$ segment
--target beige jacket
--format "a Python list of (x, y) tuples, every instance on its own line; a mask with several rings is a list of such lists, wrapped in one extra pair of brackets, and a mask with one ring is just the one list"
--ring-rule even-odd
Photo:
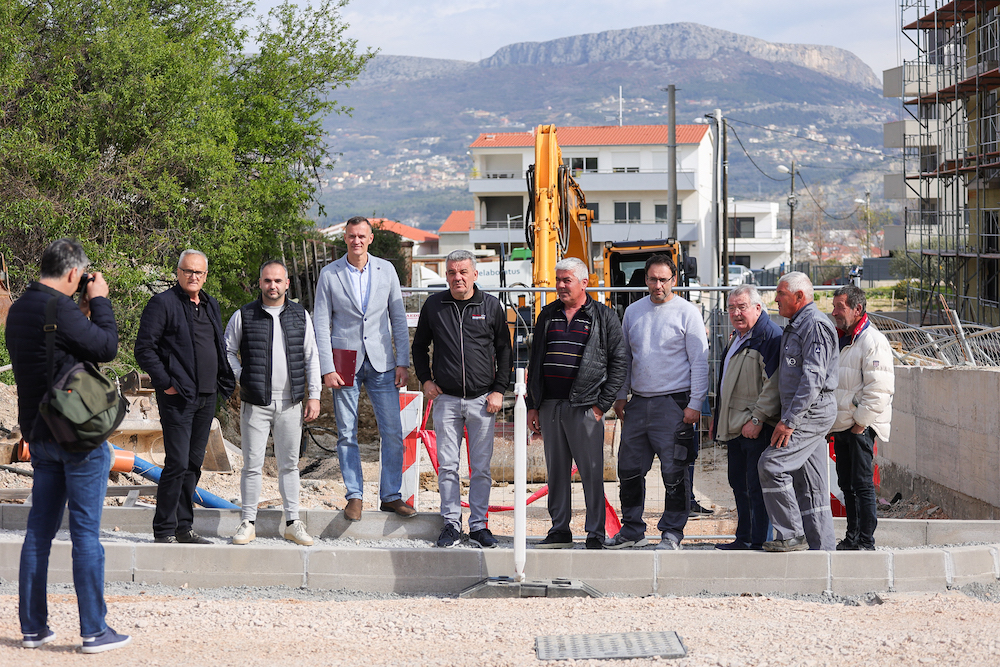
[(851, 343), (840, 351), (839, 380), (835, 395), (837, 402), (837, 417), (831, 432), (839, 432), (849, 430), (856, 424), (872, 428), (880, 440), (889, 441), (894, 385), (894, 372), (892, 351), (887, 339), (871, 322)]

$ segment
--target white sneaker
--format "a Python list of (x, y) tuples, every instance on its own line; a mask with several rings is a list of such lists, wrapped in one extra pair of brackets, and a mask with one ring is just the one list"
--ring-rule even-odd
[(304, 524), (301, 520), (295, 520), (285, 528), (284, 538), (304, 546), (312, 546), (314, 541), (307, 531)]
[(254, 540), (256, 536), (255, 531), (255, 526), (249, 521), (245, 520), (241, 522), (231, 542), (235, 545), (244, 545)]

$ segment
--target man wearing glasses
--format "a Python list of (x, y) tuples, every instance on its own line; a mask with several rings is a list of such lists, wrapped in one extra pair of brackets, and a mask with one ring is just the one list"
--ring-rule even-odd
[(199, 480), (218, 393), (226, 400), (235, 390), (235, 378), (226, 356), (220, 308), (217, 301), (202, 290), (208, 271), (208, 260), (204, 253), (189, 249), (181, 253), (176, 272), (178, 282), (171, 288), (151, 298), (142, 314), (135, 347), (135, 357), (141, 368), (149, 375), (156, 394), (164, 441), (165, 462), (157, 490), (157, 505), (153, 520), (154, 541), (160, 543), (177, 543), (206, 544), (210, 541), (193, 531), (193, 496)]
[[(664, 511), (657, 526), (662, 538), (656, 549), (679, 550), (691, 507), (690, 480), (687, 467), (695, 460), (698, 450), (696, 425), (700, 418), (700, 409), (708, 389), (707, 339), (704, 322), (697, 308), (672, 292), (678, 274), (673, 261), (667, 255), (655, 255), (646, 260), (645, 279), (649, 295), (626, 308), (622, 324), (627, 357), (626, 378), (615, 402), (615, 412), (623, 422), (618, 461), (618, 471), (623, 520), (621, 531), (606, 543), (607, 548), (620, 549), (647, 545), (644, 520), (645, 478), (651, 467), (654, 456), (660, 459), (661, 474), (665, 488)], [(633, 397), (626, 403), (629, 392)]]

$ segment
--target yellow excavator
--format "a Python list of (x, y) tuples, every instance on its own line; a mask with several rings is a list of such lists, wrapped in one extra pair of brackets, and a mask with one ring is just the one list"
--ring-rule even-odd
[[(588, 268), (590, 287), (645, 287), (645, 260), (655, 254), (668, 254), (680, 271), (678, 285), (687, 285), (685, 276), (693, 271), (691, 257), (687, 266), (682, 266), (680, 244), (674, 239), (617, 243), (607, 242), (603, 252), (602, 276), (596, 273), (591, 250), (591, 228), (594, 212), (587, 207), (585, 195), (563, 161), (554, 125), (540, 125), (535, 132), (535, 163), (528, 168), (526, 176), (529, 199), (525, 241), (532, 250), (534, 287), (555, 288), (555, 264), (563, 258), (576, 257), (582, 260)], [(612, 307), (621, 315), (629, 304), (642, 297), (643, 293), (616, 293), (599, 299)], [(535, 301), (534, 318), (543, 306), (556, 298), (554, 293), (542, 293)]]

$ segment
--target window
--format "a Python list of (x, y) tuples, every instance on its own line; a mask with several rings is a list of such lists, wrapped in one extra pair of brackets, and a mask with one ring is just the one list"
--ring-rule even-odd
[[(660, 223), (669, 223), (668, 214), (668, 204), (654, 204), (654, 214), (655, 222)], [(679, 223), (682, 219), (682, 206), (679, 202), (676, 206), (676, 217)]]
[(731, 217), (729, 220), (729, 228), (728, 233), (730, 238), (754, 238), (754, 217)]
[(613, 173), (639, 173), (639, 152), (616, 152), (612, 154), (612, 169)]
[(729, 261), (730, 265), (739, 265), (747, 267), (750, 267), (750, 255), (735, 255), (731, 254), (729, 257)]
[(637, 223), (641, 221), (640, 202), (614, 202), (615, 218), (615, 223)]
[(598, 173), (598, 157), (573, 157), (563, 159), (563, 163), (570, 169), (573, 176), (577, 176), (583, 173)]

